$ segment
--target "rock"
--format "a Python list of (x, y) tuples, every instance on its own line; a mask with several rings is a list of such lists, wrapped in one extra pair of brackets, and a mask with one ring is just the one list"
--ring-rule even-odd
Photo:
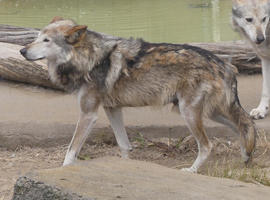
[(229, 200), (233, 199), (244, 200), (265, 200), (269, 199), (270, 191), (268, 187), (245, 183), (232, 180), (211, 177), (183, 172), (179, 170), (167, 168), (156, 164), (133, 160), (110, 157), (105, 157), (89, 161), (81, 161), (69, 166), (54, 169), (42, 170), (29, 173), (23, 177), (19, 178), (15, 186), (13, 200), (77, 200), (81, 199), (94, 200), (116, 199), (141, 200), (162, 200), (166, 199), (171, 200), (206, 200), (214, 200), (218, 199)]
[(16, 187), (14, 189), (14, 194), (13, 200), (32, 200), (36, 199), (49, 200), (78, 200), (93, 200), (89, 198), (82, 198), (82, 197), (75, 194), (71, 194), (67, 192), (65, 192), (61, 190), (56, 187), (44, 184), (44, 183), (32, 180), (27, 177), (22, 177), (18, 179), (16, 183)]

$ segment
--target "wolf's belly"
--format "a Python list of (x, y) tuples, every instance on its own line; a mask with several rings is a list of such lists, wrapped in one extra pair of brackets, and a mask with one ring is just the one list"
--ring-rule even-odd
[(113, 93), (109, 95), (104, 96), (103, 101), (103, 105), (106, 107), (134, 107), (153, 106), (160, 106), (165, 105), (169, 103), (172, 103), (176, 98), (176, 91), (170, 91), (166, 90), (162, 91), (154, 91), (140, 90), (136, 90), (122, 91), (118, 93)]

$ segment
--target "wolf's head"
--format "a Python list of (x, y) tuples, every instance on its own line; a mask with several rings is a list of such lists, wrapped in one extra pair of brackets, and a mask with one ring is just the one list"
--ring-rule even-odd
[(270, 0), (233, 0), (232, 16), (232, 20), (234, 28), (241, 34), (251, 42), (255, 44), (259, 45), (264, 42), (266, 38), (266, 34), (267, 24), (269, 23), (270, 9)]
[(53, 62), (60, 64), (65, 63), (69, 61), (72, 48), (77, 43), (82, 40), (84, 36), (88, 26), (81, 25), (77, 25), (74, 21), (70, 20), (65, 20), (59, 17), (55, 17), (48, 26), (41, 30), (36, 40), (32, 43), (28, 45), (24, 48), (20, 50), (21, 54), (28, 60), (32, 61), (41, 59), (46, 58), (49, 60), (53, 60)]
[(85, 74), (90, 70), (91, 70), (90, 65), (94, 62), (95, 58), (93, 55), (93, 43), (87, 43), (86, 37), (87, 33), (87, 26), (81, 25), (77, 25), (74, 21), (70, 20), (65, 20), (59, 17), (55, 17), (50, 24), (40, 31), (40, 33), (35, 41), (24, 48), (20, 50), (21, 54), (28, 60), (33, 61), (42, 59), (46, 58), (48, 61), (49, 70), (49, 75), (51, 80), (58, 85), (62, 86), (65, 90), (69, 91), (73, 91), (79, 88), (83, 82)]

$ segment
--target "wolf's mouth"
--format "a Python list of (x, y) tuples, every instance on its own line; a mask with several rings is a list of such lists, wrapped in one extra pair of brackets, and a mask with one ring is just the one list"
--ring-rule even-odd
[(38, 59), (33, 59), (25, 57), (27, 59), (25, 60), (31, 61), (35, 61), (45, 59), (45, 57), (37, 58)]
[(257, 46), (261, 46), (264, 42), (255, 42)]
[(40, 60), (45, 58), (46, 57), (41, 57), (36, 59), (32, 59), (27, 56), (27, 48), (24, 48), (20, 50), (21, 55), (27, 60), (30, 61), (35, 61)]

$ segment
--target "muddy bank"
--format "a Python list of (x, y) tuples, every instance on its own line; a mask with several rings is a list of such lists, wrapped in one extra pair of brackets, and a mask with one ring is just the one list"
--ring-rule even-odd
[[(79, 110), (75, 96), (40, 88), (0, 81), (0, 109), (1, 113), (0, 118), (0, 147), (13, 149), (17, 146), (33, 146), (46, 147), (65, 144), (69, 142), (75, 128), (78, 117)], [(136, 132), (141, 132), (152, 137), (158, 137), (162, 135), (165, 137), (178, 137), (189, 133), (182, 118), (177, 114), (171, 112), (169, 105), (161, 109), (155, 108), (128, 108), (124, 109), (124, 119), (130, 135), (133, 129)], [(239, 97), (244, 108), (249, 111), (258, 104), (260, 98), (261, 88), (261, 75), (245, 76), (238, 77), (239, 87)], [(112, 134), (107, 118), (102, 108), (99, 111), (99, 116), (94, 133), (104, 133)], [(223, 132), (227, 134), (233, 134), (227, 127), (208, 121), (204, 121), (207, 127), (207, 132), (213, 135), (219, 136)], [(256, 121), (258, 127), (270, 130), (269, 117), (263, 120)]]
[[(260, 132), (258, 139), (258, 143), (253, 162), (249, 168), (246, 168), (243, 162), (241, 161), (239, 139), (233, 135), (229, 138), (223, 134), (218, 137), (210, 137), (213, 144), (213, 150), (209, 159), (198, 173), (205, 175), (240, 180), (246, 182), (270, 186), (270, 147), (269, 143), (270, 139), (269, 134), (265, 132)], [(0, 200), (10, 200), (13, 192), (13, 187), (17, 178), (24, 175), (28, 172), (39, 169), (49, 169), (61, 166), (67, 149), (67, 145), (59, 145), (51, 148), (25, 147), (20, 147), (13, 151), (8, 151), (0, 148)], [(129, 134), (133, 149), (129, 157), (134, 160), (140, 160), (159, 164), (170, 168), (177, 169), (190, 166), (197, 156), (197, 146), (194, 138), (186, 137), (171, 138), (159, 136), (154, 138), (146, 137), (140, 132), (129, 132)], [(79, 157), (80, 160), (91, 160), (106, 156), (118, 156), (121, 155), (113, 137), (108, 138), (108, 134), (101, 134), (94, 138), (91, 144), (87, 143), (84, 145)]]
[[(0, 125), (0, 148), (8, 150), (14, 150), (22, 146), (45, 148), (54, 147), (67, 144), (70, 142), (76, 125), (74, 124), (50, 123), (30, 123), (32, 122), (25, 123), (1, 122)], [(172, 139), (183, 138), (189, 135), (189, 129), (185, 126), (168, 126), (170, 127), (156, 125), (158, 126), (126, 126), (127, 132), (130, 138), (134, 137), (138, 134), (141, 134), (145, 137), (151, 139), (166, 137)], [(92, 134), (88, 138), (86, 142), (88, 144), (95, 144), (99, 139), (108, 144), (116, 144), (116, 142), (111, 128), (108, 126), (106, 127), (98, 127), (93, 129)], [(229, 129), (224, 127), (208, 127), (207, 130), (208, 135), (210, 138), (223, 136), (221, 137), (234, 138), (235, 134)]]

